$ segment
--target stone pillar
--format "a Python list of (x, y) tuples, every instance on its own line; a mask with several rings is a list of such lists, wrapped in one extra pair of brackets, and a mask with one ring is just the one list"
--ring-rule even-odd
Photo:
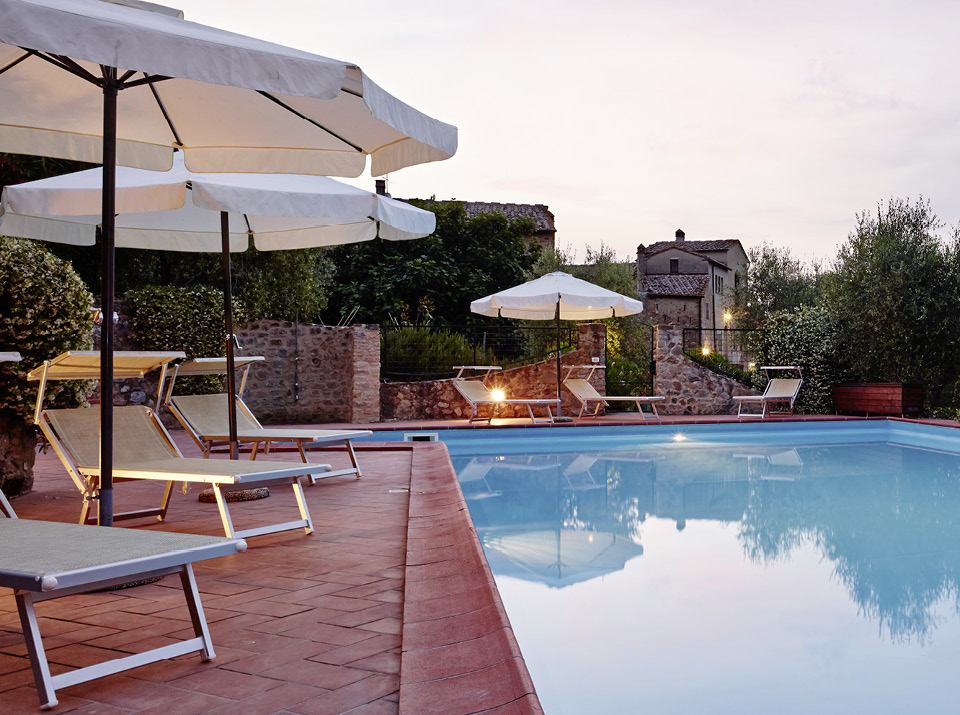
[(732, 379), (718, 374), (692, 361), (683, 354), (683, 327), (677, 324), (655, 325), (655, 345), (656, 373), (654, 379), (654, 394), (666, 397), (665, 401), (657, 408), (664, 414), (730, 414), (736, 411), (736, 402), (731, 398), (735, 395), (756, 395), (760, 393)]
[(352, 347), (352, 373), (349, 421), (356, 423), (366, 423), (379, 422), (381, 418), (380, 413), (380, 331), (378, 325), (356, 325), (351, 327)]

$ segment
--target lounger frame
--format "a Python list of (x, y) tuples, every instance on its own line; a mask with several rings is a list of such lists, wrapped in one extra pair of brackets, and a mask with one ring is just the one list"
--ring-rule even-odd
[[(171, 544), (168, 550), (153, 549), (151, 554), (72, 570), (68, 568), (51, 573), (35, 570), (28, 572), (6, 570), (0, 554), (0, 586), (13, 589), (19, 617), (42, 710), (57, 706), (57, 690), (151, 663), (198, 651), (204, 661), (214, 658), (215, 654), (192, 567), (192, 562), (245, 551), (246, 543), (242, 540), (149, 532), (151, 541)], [(168, 574), (179, 574), (195, 637), (139, 653), (94, 664), (56, 675), (51, 674), (44, 647), (35, 606), (44, 601), (130, 583)], [(1, 530), (4, 547), (22, 553), (36, 547), (37, 534), (42, 533), (55, 539), (81, 539), (90, 542), (91, 548), (123, 550), (131, 531), (115, 529), (91, 529), (74, 525), (18, 519), (5, 496), (0, 492)], [(183, 546), (183, 538), (190, 538), (193, 546)]]
[[(605, 369), (605, 365), (596, 364), (569, 366), (567, 373), (563, 380), (563, 384), (576, 398), (580, 404), (578, 418), (591, 417), (598, 417), (601, 409), (613, 402), (623, 402), (636, 404), (638, 412), (643, 420), (647, 419), (643, 409), (643, 405), (649, 406), (655, 419), (660, 421), (656, 403), (665, 399), (663, 396), (617, 396), (601, 395), (589, 382), (595, 370)], [(572, 378), (573, 371), (584, 368), (589, 371), (586, 378)], [(589, 413), (590, 403), (595, 403), (593, 411)]]
[[(262, 445), (264, 455), (268, 454), (273, 443), (295, 443), (304, 464), (309, 462), (306, 452), (308, 446), (321, 447), (344, 446), (351, 462), (351, 468), (335, 470), (322, 474), (322, 478), (353, 475), (358, 479), (363, 475), (352, 444), (353, 439), (373, 434), (368, 430), (317, 430), (265, 428), (242, 399), (250, 368), (264, 358), (260, 356), (245, 356), (237, 360), (238, 368), (242, 370), (240, 382), (236, 397), (238, 423), (237, 442), (251, 445), (250, 461), (255, 460)], [(227, 400), (226, 394), (191, 396), (186, 399), (172, 395), (179, 374), (200, 375), (223, 374), (226, 370), (226, 361), (222, 358), (199, 358), (173, 367), (169, 383), (165, 388), (161, 385), (161, 391), (164, 395), (164, 403), (201, 450), (204, 457), (208, 457), (214, 447), (229, 444), (229, 435), (225, 432), (206, 432), (193, 416), (187, 404), (190, 400)], [(316, 476), (311, 474), (310, 483), (316, 483)], [(225, 413), (227, 406), (225, 402), (223, 408)]]
[[(491, 423), (498, 406), (503, 405), (526, 406), (532, 423), (554, 423), (557, 416), (553, 410), (557, 409), (559, 414), (560, 399), (509, 399), (497, 400), (493, 399), (486, 385), (486, 381), (493, 372), (502, 370), (499, 366), (453, 366), (459, 372), (453, 379), (454, 386), (471, 407), (472, 413), (468, 421), (469, 425), (476, 421)], [(465, 370), (486, 371), (480, 379), (467, 379), (463, 375)], [(546, 411), (548, 416), (537, 418), (534, 412), (533, 407), (543, 407)], [(489, 406), (489, 414), (484, 418), (478, 414), (480, 406)], [(482, 386), (482, 389), (475, 386)]]
[[(769, 379), (762, 395), (748, 395), (734, 396), (733, 398), (738, 404), (737, 418), (754, 418), (765, 419), (768, 414), (792, 415), (794, 411), (794, 405), (803, 382), (801, 366), (765, 366), (761, 368), (766, 374)], [(770, 376), (771, 371), (796, 371), (800, 378), (774, 378)], [(760, 413), (742, 413), (744, 404), (759, 404), (762, 408)], [(786, 410), (774, 412), (769, 408), (775, 404), (783, 404), (787, 406)], [(781, 393), (776, 390), (788, 387)]]

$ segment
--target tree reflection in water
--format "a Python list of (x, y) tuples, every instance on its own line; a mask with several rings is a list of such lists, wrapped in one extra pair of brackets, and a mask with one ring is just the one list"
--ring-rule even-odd
[[(864, 617), (877, 621), (882, 638), (924, 643), (937, 627), (937, 606), (947, 601), (960, 615), (960, 456), (886, 444), (788, 447), (701, 446), (686, 444), (627, 451), (454, 459), (472, 516), (493, 564), (526, 578), (561, 587), (623, 568), (627, 560), (639, 556), (643, 522), (650, 516), (673, 519), (681, 530), (688, 520), (707, 519), (736, 524), (745, 556), (756, 564), (787, 561), (795, 549), (813, 543), (833, 565), (835, 573)], [(555, 553), (543, 547), (555, 532)], [(593, 532), (598, 538), (574, 538), (581, 532)], [(584, 544), (604, 544), (591, 551)]]

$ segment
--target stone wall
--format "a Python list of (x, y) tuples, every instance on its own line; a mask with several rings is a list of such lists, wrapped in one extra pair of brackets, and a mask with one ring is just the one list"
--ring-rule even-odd
[(264, 422), (292, 424), (343, 422), (379, 422), (380, 403), (379, 392), (380, 350), (379, 327), (375, 325), (340, 327), (262, 320), (236, 329), (243, 350), (237, 355), (262, 355), (267, 359), (251, 369), (244, 396), (252, 411)]
[[(385, 383), (380, 385), (380, 399), (383, 420), (452, 419), (469, 417), (472, 413), (471, 408), (455, 388), (452, 378), (447, 380), (395, 383)], [(536, 399), (556, 397), (556, 359), (552, 358), (533, 364), (494, 373), (488, 384), (491, 388), (498, 387), (504, 390), (508, 398), (515, 397)], [(562, 356), (562, 378), (566, 373), (566, 366), (573, 365), (590, 364), (593, 357), (597, 357), (602, 365), (605, 361), (606, 329), (603, 324), (578, 325), (577, 349)], [(579, 411), (579, 404), (569, 391), (564, 389), (561, 393), (563, 414), (572, 415)], [(503, 406), (497, 410), (497, 417), (528, 417), (527, 407)], [(596, 371), (591, 382), (602, 395), (604, 389), (603, 371)], [(535, 408), (538, 417), (546, 413)], [(480, 414), (487, 415), (486, 407)]]
[(683, 354), (682, 326), (671, 324), (655, 326), (656, 372), (654, 379), (654, 394), (666, 397), (665, 402), (659, 403), (658, 410), (663, 414), (728, 414), (737, 412), (737, 404), (732, 398), (736, 395), (757, 395), (761, 393), (734, 380), (718, 374), (692, 361)]
[[(266, 320), (235, 328), (242, 348), (236, 355), (263, 355), (267, 360), (251, 369), (244, 396), (252, 411), (264, 422), (277, 423), (379, 422), (379, 328), (375, 325), (336, 327)], [(159, 373), (142, 378), (117, 381), (114, 386), (113, 405), (139, 405), (156, 408)], [(115, 341), (117, 350), (141, 350), (129, 326), (129, 315), (120, 307)], [(168, 410), (160, 409), (160, 416), (166, 426), (176, 428), (180, 425)], [(99, 327), (95, 332), (95, 345), (99, 350)], [(100, 399), (96, 392), (91, 399)]]

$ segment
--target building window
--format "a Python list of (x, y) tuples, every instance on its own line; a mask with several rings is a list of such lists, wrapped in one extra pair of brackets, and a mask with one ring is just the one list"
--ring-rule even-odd
[(715, 294), (722, 294), (723, 292), (724, 280), (722, 276), (716, 276), (715, 274), (714, 279), (715, 286), (714, 284)]
[(679, 274), (679, 259), (670, 259), (670, 274)]

